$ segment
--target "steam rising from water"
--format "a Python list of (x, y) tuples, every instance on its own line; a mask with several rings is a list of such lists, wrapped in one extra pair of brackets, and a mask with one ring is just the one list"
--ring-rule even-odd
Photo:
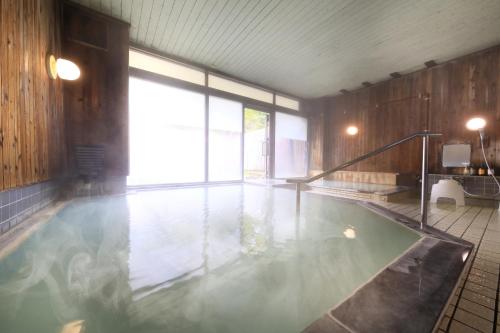
[[(2, 305), (14, 301), (17, 306), (9, 309), (9, 316), (13, 319), (17, 316), (22, 304), (33, 302), (41, 294), (48, 294), (44, 298), (51, 303), (43, 305), (51, 307), (51, 312), (61, 324), (80, 318), (83, 313), (89, 313), (88, 308), (95, 305), (110, 312), (121, 312), (130, 298), (130, 290), (128, 286), (128, 270), (126, 265), (128, 256), (128, 223), (126, 203), (123, 198), (121, 201), (83, 202), (73, 205), (62, 212), (47, 225), (33, 236), (0, 266), (0, 297)], [(117, 215), (117, 209), (122, 210)]]

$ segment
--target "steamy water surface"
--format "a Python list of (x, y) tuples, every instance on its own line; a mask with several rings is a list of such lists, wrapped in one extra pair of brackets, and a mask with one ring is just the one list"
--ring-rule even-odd
[(108, 333), (121, 332), (299, 332), (331, 307), (341, 301), (409, 247), (418, 239), (418, 235), (357, 205), (335, 200), (330, 197), (304, 194), (300, 217), (295, 214), (295, 192), (285, 189), (273, 189), (251, 185), (229, 185), (139, 192), (124, 196), (77, 200), (70, 204), (0, 263), (0, 332), (56, 332)]

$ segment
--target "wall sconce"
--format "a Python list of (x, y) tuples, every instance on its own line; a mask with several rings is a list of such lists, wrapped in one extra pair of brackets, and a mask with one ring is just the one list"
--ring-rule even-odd
[(58, 77), (64, 80), (77, 80), (80, 76), (80, 70), (78, 66), (74, 63), (68, 60), (60, 58), (56, 60), (55, 55), (49, 54), (46, 61), (47, 65), (47, 73), (51, 79), (55, 79)]
[(484, 146), (485, 137), (485, 133), (484, 129), (487, 123), (485, 119), (480, 117), (476, 117), (468, 120), (466, 124), (466, 129), (473, 131), (478, 131), (479, 133), (480, 141), (482, 156), (488, 170), (488, 174), (492, 176), (498, 187), (498, 192), (491, 196), (494, 197), (500, 194), (500, 183), (494, 175), (494, 171), (493, 170), (488, 162), (485, 151)]
[(468, 120), (466, 124), (467, 129), (471, 130), (472, 131), (479, 131), (480, 135), (483, 135), (484, 133), (484, 128), (486, 125), (486, 121), (484, 118), (476, 117)]
[(353, 136), (357, 134), (358, 134), (359, 130), (358, 127), (354, 126), (348, 126), (346, 130), (346, 133), (351, 136)]

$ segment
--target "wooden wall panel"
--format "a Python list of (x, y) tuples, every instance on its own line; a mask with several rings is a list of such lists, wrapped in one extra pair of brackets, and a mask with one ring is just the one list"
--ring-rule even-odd
[[(488, 124), (485, 132), (489, 138), (489, 144), (486, 149), (489, 160), (493, 162), (500, 173), (500, 160), (500, 46), (454, 60), (441, 65), (409, 74), (397, 79), (390, 80), (343, 95), (325, 98), (327, 103), (319, 103), (319, 99), (306, 101), (312, 129), (321, 132), (323, 151), (323, 169), (328, 169), (357, 156), (396, 140), (404, 136), (426, 129), (443, 133), (443, 138), (431, 140), (429, 165), (432, 172), (447, 172), (441, 165), (442, 143), (469, 143), (473, 144), (472, 162), (477, 165), (482, 163), (480, 147), (477, 133), (466, 130), (465, 123), (471, 116), (479, 115), (487, 118)], [(384, 172), (419, 173), (421, 168), (421, 143), (418, 139), (351, 167), (350, 170)], [(345, 129), (350, 124), (357, 125), (360, 130), (359, 135), (351, 137), (345, 134)], [(427, 114), (426, 101), (419, 97), (429, 93), (429, 114)], [(310, 159), (317, 161), (320, 157), (311, 155)], [(312, 154), (318, 154), (316, 150), (311, 150)], [(319, 145), (316, 138), (314, 144)], [(321, 128), (321, 121), (325, 122)]]
[[(67, 135), (70, 169), (76, 174), (74, 154), (74, 146), (85, 144), (102, 144), (105, 148), (105, 171), (107, 176), (114, 177), (123, 177), (128, 175), (129, 160), (128, 143), (128, 72), (129, 28), (128, 24), (66, 1), (63, 5), (64, 29), (62, 45), (64, 56), (78, 64), (81, 70), (81, 78), (73, 82), (66, 82), (64, 86), (64, 104), (67, 116)], [(85, 24), (85, 29), (75, 22)]]
[(0, 189), (6, 189), (38, 182), (64, 175), (65, 165), (64, 123), (62, 85), (60, 80), (51, 80), (46, 73), (45, 59), (48, 52), (58, 55), (60, 51), (60, 29), (59, 2), (55, 0), (1, 0), (0, 5), (0, 107), (1, 111), (0, 122), (0, 160), (2, 165), (0, 175)]
[(316, 173), (323, 169), (323, 150), (325, 122), (324, 112), (322, 111), (325, 107), (326, 99), (319, 99), (305, 104), (303, 107), (305, 112), (309, 114), (310, 116), (308, 120), (308, 137), (309, 169), (311, 173)]

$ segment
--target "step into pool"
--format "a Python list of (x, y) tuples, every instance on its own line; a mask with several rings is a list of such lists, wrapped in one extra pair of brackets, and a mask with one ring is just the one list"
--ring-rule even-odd
[(356, 182), (352, 182), (333, 180), (326, 180), (322, 179), (313, 182), (309, 184), (309, 186), (327, 189), (346, 191), (365, 193), (370, 193), (385, 194), (396, 193), (409, 190), (410, 188), (406, 186), (402, 186), (382, 184), (377, 184)]
[(295, 211), (295, 192), (288, 189), (249, 185), (234, 185), (138, 191), (127, 195), (74, 200), (69, 203), (14, 251), (0, 261), (0, 332), (7, 332), (248, 332), (299, 332), (349, 296), (416, 243), (422, 237), (415, 232), (359, 205), (327, 196), (304, 193), (300, 215)]

